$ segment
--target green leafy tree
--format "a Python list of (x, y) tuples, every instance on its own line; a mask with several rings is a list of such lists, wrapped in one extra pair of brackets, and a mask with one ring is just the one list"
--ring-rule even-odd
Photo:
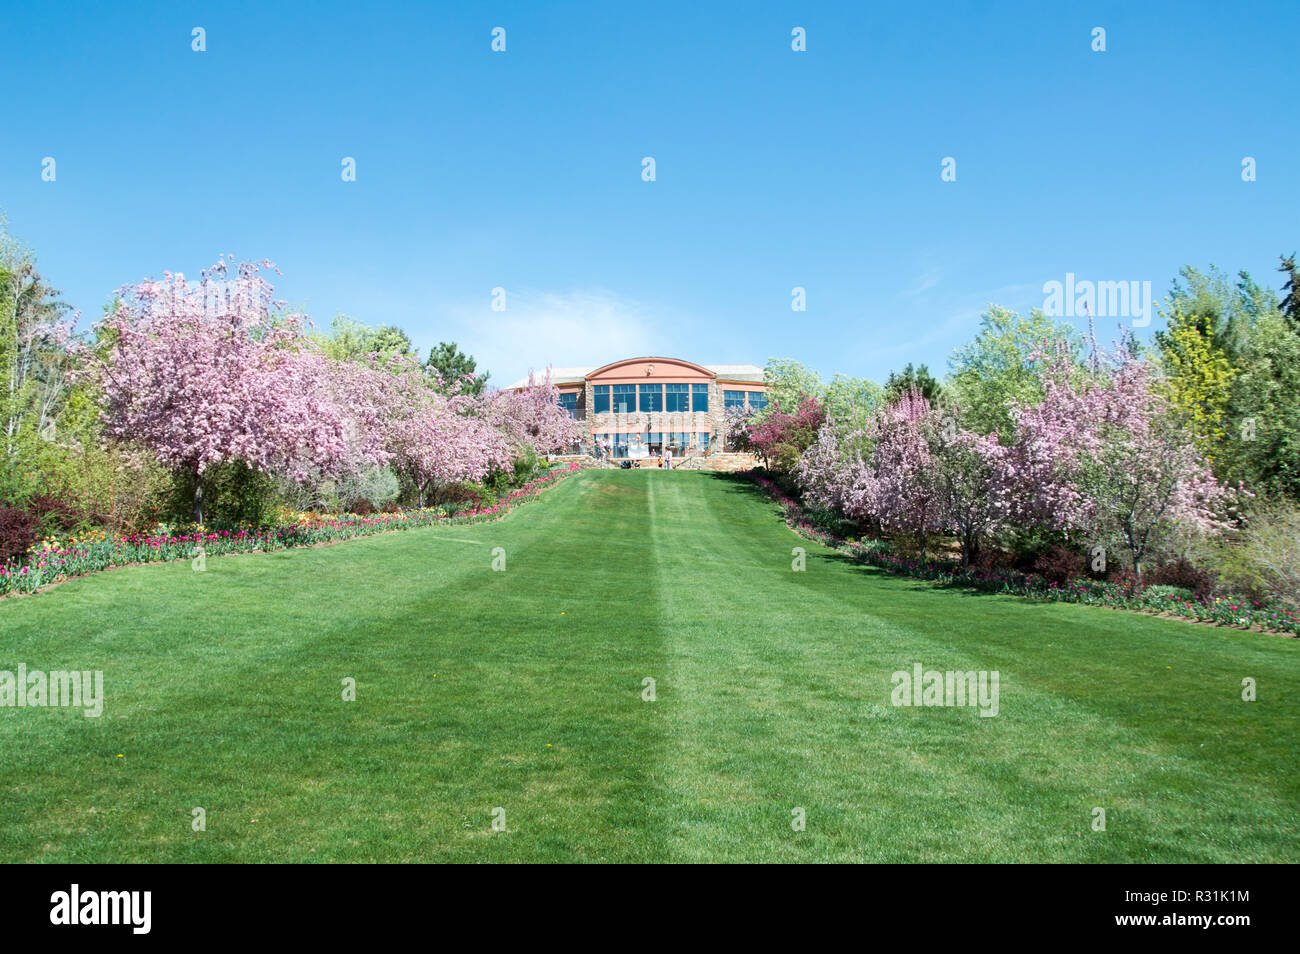
[(1246, 272), (1239, 273), (1237, 282), (1214, 266), (1203, 272), (1191, 266), (1184, 266), (1173, 283), (1163, 312), (1169, 315), (1178, 315), (1202, 328), (1213, 349), (1221, 352), (1234, 363), (1254, 320), (1265, 311), (1276, 309), (1276, 297), (1270, 292), (1256, 286)]
[(884, 390), (882, 386), (868, 379), (845, 376), (837, 373), (823, 388), (821, 399), (828, 426), (833, 423), (836, 434), (834, 445), (845, 459), (856, 454), (866, 458), (870, 453), (870, 424), (884, 405)]
[(1226, 478), (1243, 481), (1250, 490), (1285, 494), (1294, 499), (1300, 498), (1300, 335), (1293, 333), (1290, 321), (1280, 310), (1271, 309), (1250, 323), (1236, 365), (1226, 419), (1224, 447), (1219, 466)]
[(980, 329), (973, 341), (955, 350), (950, 360), (950, 398), (960, 408), (963, 425), (978, 434), (998, 433), (1003, 442), (1009, 442), (1013, 431), (1012, 416), (1013, 407), (1034, 405), (1043, 399), (1041, 370), (1048, 358), (1047, 353), (1064, 344), (1076, 361), (1083, 346), (1079, 336), (1071, 326), (1047, 316), (1037, 309), (1024, 316), (1003, 307), (992, 305), (982, 317)]
[(764, 382), (767, 386), (768, 406), (760, 417), (766, 416), (776, 404), (788, 409), (797, 408), (804, 397), (821, 398), (824, 386), (819, 374), (796, 360), (791, 359), (769, 358), (764, 369)]
[(375, 329), (371, 342), (372, 351), (378, 353), (385, 358), (396, 355), (414, 358), (418, 358), (418, 353), (409, 336), (401, 329), (395, 326), (387, 325), (382, 325)]
[(1183, 419), (1200, 451), (1212, 462), (1217, 458), (1220, 447), (1227, 436), (1225, 429), (1236, 369), (1224, 349), (1223, 316), (1219, 310), (1187, 310), (1183, 301), (1175, 299), (1171, 311), (1166, 315), (1167, 327), (1155, 333), (1155, 340), (1164, 373), (1159, 385), (1165, 392), (1175, 413)]
[(416, 357), (416, 351), (410, 338), (402, 329), (388, 325), (372, 327), (350, 316), (339, 314), (332, 320), (329, 334), (315, 336), (326, 355), (337, 360), (356, 361), (365, 361), (373, 354), (378, 354), (382, 360), (395, 356)]
[[(1244, 271), (1234, 281), (1215, 267), (1203, 272), (1189, 266), (1182, 269), (1166, 303), (1169, 329), (1155, 336), (1171, 395), (1181, 412), (1198, 425), (1198, 442), (1213, 448), (1215, 472), (1224, 479), (1243, 482), (1250, 491), (1300, 497), (1300, 334), (1274, 291), (1260, 286)], [(1288, 257), (1281, 258), (1286, 276), (1284, 301), (1294, 300), (1294, 282)]]
[(44, 460), (59, 457), (56, 448), (73, 384), (76, 341), (73, 336), (74, 319), (65, 318), (68, 308), (38, 272), (32, 252), (8, 235), (0, 218), (0, 422), (3, 456), (3, 472), (0, 476), (0, 493), (8, 497), (24, 496), (46, 480)]

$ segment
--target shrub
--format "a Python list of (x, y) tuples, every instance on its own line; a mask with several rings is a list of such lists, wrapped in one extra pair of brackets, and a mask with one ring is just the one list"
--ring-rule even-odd
[(1034, 571), (1050, 583), (1063, 585), (1086, 575), (1087, 564), (1083, 556), (1060, 545), (1053, 545), (1035, 560)]
[(472, 509), (480, 505), (486, 497), (482, 487), (468, 483), (461, 483), (438, 487), (431, 495), (431, 499), (434, 504), (447, 505), (453, 512), (466, 509)]
[[(400, 490), (399, 480), (392, 470), (382, 467), (373, 467), (365, 470), (344, 475), (335, 482), (335, 492), (343, 509), (358, 514), (369, 514), (396, 500)], [(359, 509), (363, 504), (370, 509)]]
[(546, 462), (538, 457), (531, 447), (525, 446), (519, 456), (513, 459), (510, 467), (494, 471), (481, 483), (485, 498), (496, 499), (540, 476), (547, 470)]
[[(59, 532), (85, 526), (101, 527), (112, 533), (128, 534), (146, 529), (168, 516), (172, 479), (169, 473), (146, 454), (127, 445), (101, 445), (89, 440), (76, 446), (58, 448), (61, 454), (57, 461), (44, 458), (38, 461), (40, 488), (34, 495), (15, 498), (38, 502), (27, 509), (37, 509), (49, 532)], [(59, 501), (43, 505), (39, 501), (42, 497)], [(74, 526), (66, 526), (68, 519), (75, 517)], [(57, 495), (49, 493), (49, 488), (58, 488)]]
[(1125, 594), (1135, 595), (1141, 587), (1141, 582), (1130, 565), (1117, 563), (1109, 563), (1105, 578), (1108, 583), (1116, 584)]
[[(269, 526), (274, 524), (280, 499), (276, 480), (268, 474), (254, 469), (241, 462), (230, 462), (209, 467), (202, 476), (205, 524), (210, 527)], [(171, 501), (171, 519), (183, 523), (193, 519), (195, 476), (181, 472), (175, 476)]]
[(1143, 579), (1156, 586), (1177, 588), (1188, 591), (1198, 599), (1208, 597), (1213, 590), (1215, 578), (1212, 573), (1193, 564), (1181, 556), (1178, 560), (1163, 565)]
[(1172, 597), (1186, 599), (1190, 599), (1195, 597), (1194, 592), (1189, 589), (1172, 585), (1167, 585), (1157, 584), (1146, 587), (1144, 591), (1144, 595), (1150, 597)]
[(971, 562), (971, 569), (977, 572), (990, 573), (1004, 571), (1013, 567), (1015, 563), (1014, 555), (995, 547), (984, 546), (978, 551)]
[(75, 506), (68, 501), (47, 493), (40, 493), (29, 498), (23, 508), (37, 520), (43, 532), (69, 532), (84, 523), (83, 516)]
[(877, 538), (867, 538), (855, 543), (856, 550), (862, 553), (883, 556), (891, 552), (891, 548), (889, 543), (883, 539)]
[(22, 509), (6, 506), (0, 506), (0, 565), (20, 560), (38, 540), (41, 528), (40, 521), (32, 514)]
[(807, 507), (804, 514), (809, 523), (818, 529), (825, 530), (840, 536), (848, 536), (856, 531), (857, 525), (852, 521), (845, 519), (837, 512), (828, 508)]
[(1238, 539), (1225, 546), (1220, 553), (1219, 570), (1222, 581), (1235, 589), (1256, 595), (1266, 596), (1292, 606), (1300, 605), (1300, 506), (1290, 501), (1263, 501), (1255, 507)]
[(1039, 558), (1047, 554), (1056, 546), (1067, 548), (1068, 541), (1064, 534), (1058, 531), (1034, 527), (1009, 528), (994, 537), (992, 543), (1009, 554), (1015, 568), (1026, 572), (1033, 571)]

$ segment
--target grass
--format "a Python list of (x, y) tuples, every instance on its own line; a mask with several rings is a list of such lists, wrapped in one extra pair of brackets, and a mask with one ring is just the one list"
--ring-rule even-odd
[[(1300, 861), (1300, 642), (1093, 608), (957, 593), (866, 569), (794, 536), (750, 483), (704, 473), (583, 472), (498, 524), (414, 530), (317, 549), (211, 559), (200, 574), (185, 561), (105, 573), (0, 605), (0, 667), (103, 669), (106, 700), (100, 719), (68, 709), (0, 709), (0, 856), (9, 861), (948, 861), (1219, 862)], [(1000, 715), (982, 719), (973, 708), (894, 708), (889, 675), (920, 662), (927, 668), (1000, 671)], [(1257, 679), (1259, 701), (1241, 700), (1242, 678)], [(806, 572), (790, 570), (794, 546), (807, 548)], [(357, 702), (341, 700), (343, 678), (357, 679)], [(207, 831), (191, 831), (192, 808), (206, 809)], [(1091, 830), (1094, 807), (1106, 808), (1106, 831)], [(806, 810), (807, 830), (792, 830), (794, 808)], [(655, 679), (656, 701), (642, 701), (644, 678)], [(505, 572), (491, 570), (495, 547), (505, 550)], [(495, 807), (504, 808), (505, 831), (492, 830)]]

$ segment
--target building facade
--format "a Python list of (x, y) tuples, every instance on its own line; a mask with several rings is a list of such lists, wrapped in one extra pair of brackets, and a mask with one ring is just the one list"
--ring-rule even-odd
[[(729, 408), (765, 408), (768, 399), (762, 369), (753, 365), (701, 365), (675, 358), (644, 357), (626, 359), (596, 368), (551, 368), (551, 381), (560, 391), (560, 403), (581, 425), (580, 448), (588, 452), (600, 447), (616, 458), (656, 457), (670, 451), (677, 458), (722, 449), (723, 421)], [(511, 387), (524, 386), (528, 381), (520, 381)]]

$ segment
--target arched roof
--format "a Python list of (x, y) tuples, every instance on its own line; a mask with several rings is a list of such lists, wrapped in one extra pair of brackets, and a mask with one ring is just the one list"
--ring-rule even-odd
[(708, 368), (683, 359), (658, 356), (643, 356), (619, 360), (593, 370), (586, 375), (588, 380), (612, 374), (621, 368), (649, 363), (657, 363), (674, 365), (697, 373), (703, 377), (711, 378), (716, 377), (715, 373)]

